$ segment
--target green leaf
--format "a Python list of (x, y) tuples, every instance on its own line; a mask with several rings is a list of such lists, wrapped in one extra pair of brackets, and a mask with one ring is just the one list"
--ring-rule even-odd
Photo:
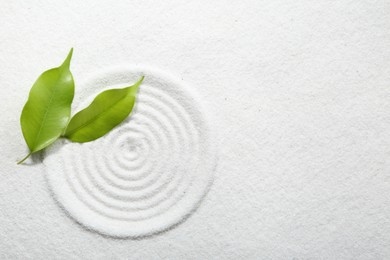
[(124, 120), (131, 112), (135, 102), (135, 98), (139, 86), (145, 78), (142, 76), (140, 80), (132, 86), (124, 88), (107, 90), (99, 94), (88, 107), (79, 112), (73, 116), (65, 132), (64, 136), (74, 142), (78, 142), (82, 143), (92, 141), (101, 137), (107, 133)]
[(23, 109), (20, 120), (22, 130), (24, 138), (31, 152), (22, 160), (18, 164), (22, 163), (25, 160), (33, 153), (43, 149), (59, 138), (66, 127), (70, 117), (71, 105), (74, 95), (74, 80), (69, 68), (73, 51), (73, 47), (69, 53), (63, 64), (59, 67), (48, 70), (41, 74), (32, 87), (30, 91), (28, 99)]

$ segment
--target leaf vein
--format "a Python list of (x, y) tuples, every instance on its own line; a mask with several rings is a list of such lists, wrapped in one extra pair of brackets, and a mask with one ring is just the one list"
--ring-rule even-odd
[(85, 127), (90, 124), (98, 118), (102, 116), (104, 114), (110, 111), (110, 109), (117, 105), (120, 102), (126, 98), (127, 98), (127, 95), (121, 98), (116, 102), (112, 105), (107, 108), (107, 109), (91, 118), (81, 125), (66, 133), (65, 136), (70, 136), (79, 130)]
[[(33, 144), (34, 144), (33, 147), (35, 147), (36, 143), (40, 136), (44, 125), (45, 125), (46, 121), (46, 119), (49, 109), (51, 106), (53, 99), (58, 88), (57, 84), (56, 86), (55, 86), (50, 98), (49, 103), (46, 107), (45, 110), (46, 110), (41, 123), (40, 126), (38, 133), (35, 138)], [(59, 76), (62, 76), (62, 71), (61, 74), (57, 76), (57, 79), (61, 77)]]

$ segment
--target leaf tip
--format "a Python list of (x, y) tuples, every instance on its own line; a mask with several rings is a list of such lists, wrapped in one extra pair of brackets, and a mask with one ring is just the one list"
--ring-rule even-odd
[(142, 83), (145, 77), (143, 74), (140, 79), (133, 85), (133, 87), (138, 88)]
[(132, 95), (136, 95), (137, 91), (138, 91), (139, 87), (142, 83), (145, 77), (142, 75), (140, 79), (133, 85), (129, 87), (129, 94)]
[(65, 60), (62, 65), (62, 66), (66, 66), (64, 67), (68, 68), (70, 67), (70, 63), (73, 53), (73, 47), (72, 47), (69, 52)]

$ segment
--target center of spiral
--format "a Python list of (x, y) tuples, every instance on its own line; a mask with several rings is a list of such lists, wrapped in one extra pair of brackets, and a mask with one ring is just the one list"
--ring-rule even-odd
[(122, 156), (129, 160), (136, 160), (139, 156), (139, 146), (138, 142), (134, 139), (130, 137), (128, 138), (126, 138), (120, 145), (120, 149)]

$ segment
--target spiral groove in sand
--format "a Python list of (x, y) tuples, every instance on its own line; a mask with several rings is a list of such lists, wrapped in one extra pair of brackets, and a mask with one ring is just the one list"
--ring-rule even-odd
[(215, 154), (211, 141), (210, 129), (201, 106), (188, 87), (163, 73), (154, 70), (130, 68), (120, 68), (98, 74), (79, 87), (83, 91), (79, 96), (79, 100), (88, 100), (79, 105), (77, 111), (89, 104), (95, 95), (104, 89), (115, 87), (124, 87), (136, 81), (141, 74), (146, 76), (144, 83), (141, 85), (136, 105), (130, 117), (104, 137), (92, 142), (83, 144), (65, 142), (53, 146), (47, 153), (45, 161), (48, 182), (55, 197), (59, 203), (76, 221), (89, 228), (108, 235), (124, 237), (144, 236), (164, 230), (184, 220), (198, 205), (210, 186), (215, 165)]

